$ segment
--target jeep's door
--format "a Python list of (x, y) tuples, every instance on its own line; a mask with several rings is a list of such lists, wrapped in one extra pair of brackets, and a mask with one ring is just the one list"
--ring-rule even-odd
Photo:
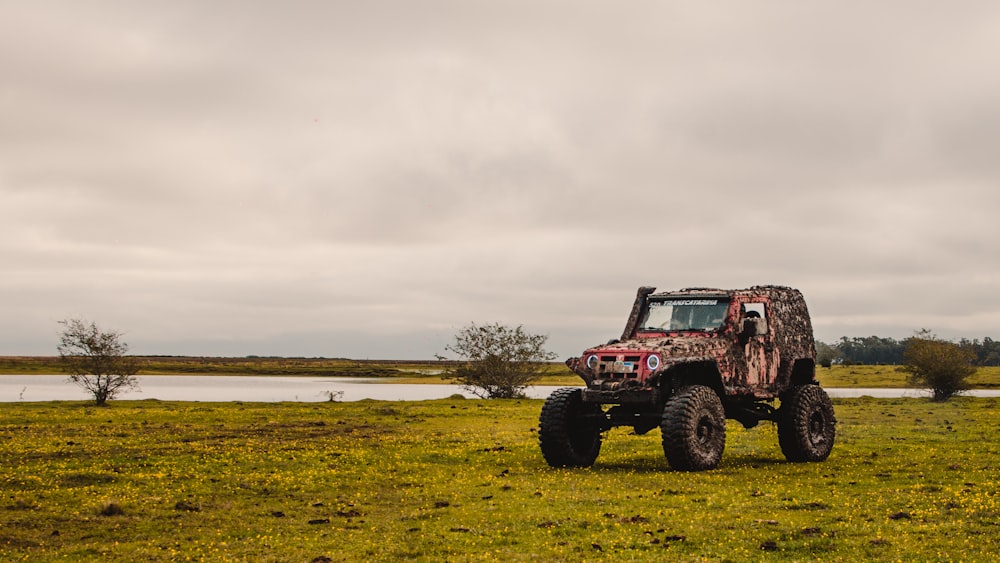
[(777, 377), (778, 363), (777, 351), (774, 342), (774, 332), (771, 324), (769, 300), (761, 298), (752, 300), (743, 304), (743, 328), (745, 332), (744, 343), (744, 355), (746, 362), (747, 384), (757, 390), (764, 387), (770, 387)]

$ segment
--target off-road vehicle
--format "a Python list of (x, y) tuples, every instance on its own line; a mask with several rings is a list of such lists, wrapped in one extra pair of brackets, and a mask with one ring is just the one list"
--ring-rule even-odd
[[(826, 460), (834, 443), (836, 422), (831, 400), (814, 379), (816, 354), (811, 323), (805, 301), (798, 290), (776, 286), (758, 286), (740, 290), (693, 288), (655, 294), (654, 287), (640, 287), (622, 337), (585, 351), (581, 357), (567, 359), (567, 365), (586, 382), (586, 387), (563, 387), (550, 394), (541, 411), (539, 433), (541, 450), (548, 464), (555, 467), (591, 466), (599, 454), (603, 432), (617, 426), (631, 426), (640, 436), (657, 427), (661, 428), (663, 450), (672, 469), (690, 471), (716, 468), (725, 448), (726, 419), (734, 419), (750, 429), (763, 420), (776, 422), (780, 447), (787, 460), (797, 462)], [(777, 397), (779, 408), (772, 406)]]

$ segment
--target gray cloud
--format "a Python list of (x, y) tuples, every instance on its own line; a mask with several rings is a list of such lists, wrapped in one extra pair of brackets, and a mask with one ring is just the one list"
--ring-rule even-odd
[(41, 2), (0, 4), (0, 290), (0, 354), (52, 354), (58, 319), (79, 314), (124, 331), (144, 353), (332, 355), (366, 357), (431, 357), (464, 323), (498, 320), (550, 333), (553, 348), (563, 356), (619, 333), (636, 286), (789, 284), (805, 291), (820, 339), (872, 334), (902, 337), (925, 325), (946, 336), (998, 336), (997, 262), (1000, 167), (993, 153), (1000, 140), (1000, 80), (995, 72), (1000, 11), (990, 3), (724, 4), (566, 2), (473, 4), (468, 2), (108, 3)]

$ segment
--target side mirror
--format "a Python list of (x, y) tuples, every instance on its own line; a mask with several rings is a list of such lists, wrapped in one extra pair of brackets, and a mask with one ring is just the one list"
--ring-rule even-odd
[(742, 321), (740, 335), (741, 339), (746, 339), (757, 336), (763, 335), (768, 333), (768, 328), (766, 319), (758, 317), (753, 317), (749, 318), (744, 318)]

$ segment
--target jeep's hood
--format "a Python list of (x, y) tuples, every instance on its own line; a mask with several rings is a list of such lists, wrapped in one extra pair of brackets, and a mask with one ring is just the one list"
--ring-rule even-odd
[[(642, 383), (648, 377), (676, 365), (691, 362), (716, 361), (727, 354), (728, 340), (721, 338), (713, 333), (691, 333), (688, 334), (626, 340), (593, 347), (585, 351), (582, 356), (568, 359), (566, 363), (569, 368), (587, 382), (588, 386), (597, 379), (608, 374), (637, 374), (636, 378), (629, 381)], [(658, 356), (658, 360), (650, 361), (652, 355)]]
[(670, 336), (655, 338), (632, 339), (624, 342), (594, 347), (587, 350), (584, 354), (624, 354), (644, 352), (654, 352), (660, 355), (664, 363), (669, 364), (673, 360), (681, 360), (693, 358), (716, 357), (727, 349), (728, 342), (713, 335), (703, 334), (690, 335)]

